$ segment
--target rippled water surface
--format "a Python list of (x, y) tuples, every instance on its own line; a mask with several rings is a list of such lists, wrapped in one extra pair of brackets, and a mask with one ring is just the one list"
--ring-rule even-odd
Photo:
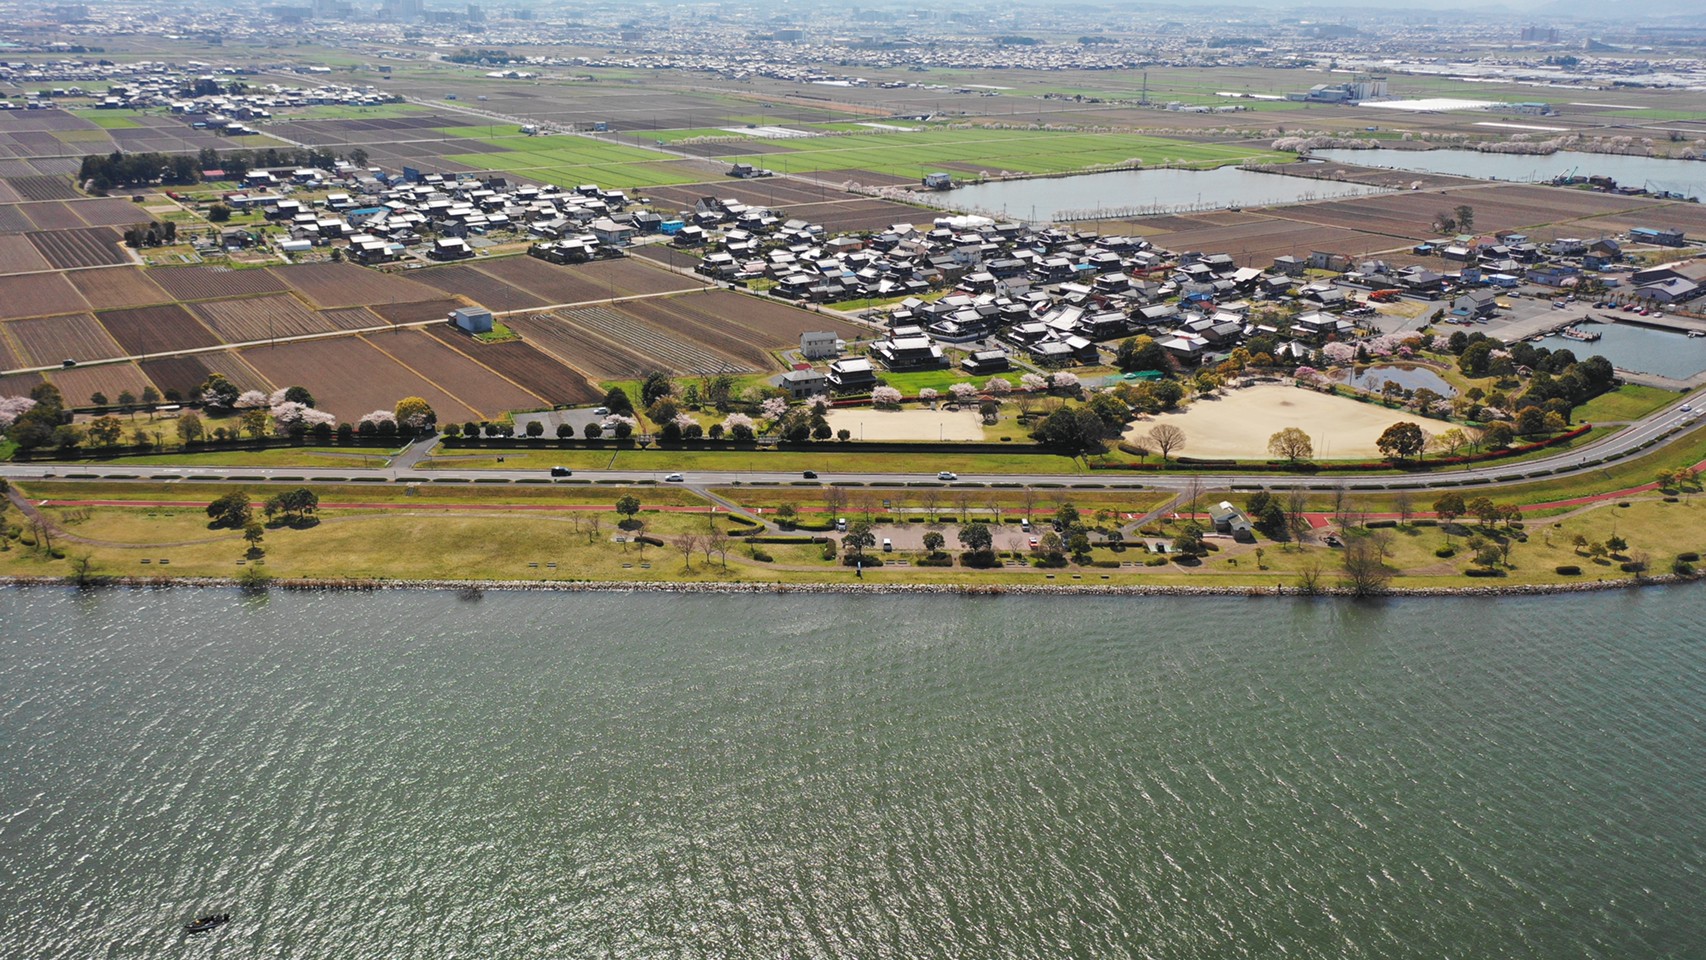
[[(225, 591), (0, 592), (0, 957), (444, 957), (1443, 958), (1700, 957), (1706, 933), (1701, 894), (1706, 848), (1706, 605), (1698, 588), (1567, 597), (1354, 605), (1263, 600), (489, 594), (477, 602), (433, 592), (242, 597)], [(229, 927), (186, 941), (178, 924), (213, 910), (235, 915)]]

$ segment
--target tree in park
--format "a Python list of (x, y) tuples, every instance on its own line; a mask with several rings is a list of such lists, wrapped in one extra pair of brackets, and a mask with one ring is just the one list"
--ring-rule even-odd
[(252, 519), (243, 525), (243, 538), (249, 545), (247, 553), (250, 558), (261, 556), (264, 552), (260, 545), (265, 535), (265, 527), (259, 522)]
[(1404, 461), (1416, 459), (1421, 455), (1426, 443), (1426, 436), (1419, 425), (1411, 422), (1404, 421), (1389, 426), (1377, 440), (1376, 445), (1383, 455), (1396, 461)]
[(1172, 549), (1175, 554), (1188, 558), (1198, 558), (1204, 551), (1204, 531), (1201, 525), (1193, 521), (1188, 521), (1173, 538)]
[(102, 416), (89, 423), (87, 429), (89, 440), (93, 445), (101, 447), (109, 447), (115, 445), (122, 435), (123, 423), (117, 418), (110, 416)]
[(208, 504), (205, 511), (211, 521), (210, 526), (236, 529), (244, 527), (252, 517), (252, 510), (247, 492), (243, 490), (237, 490), (217, 498)]
[(620, 415), (633, 415), (633, 405), (627, 393), (619, 386), (613, 386), (607, 391), (603, 404), (611, 414)]
[(129, 412), (136, 405), (137, 399), (135, 395), (128, 390), (123, 390), (118, 394), (117, 403), (121, 410)]
[(923, 545), (932, 557), (937, 555), (945, 544), (945, 538), (939, 531), (927, 531), (923, 537)]
[(1482, 434), (1482, 441), (1488, 449), (1497, 450), (1509, 448), (1515, 437), (1512, 426), (1508, 423), (1503, 421), (1497, 421), (1487, 425)]
[(1467, 511), (1467, 506), (1462, 494), (1451, 492), (1442, 495), (1436, 499), (1433, 505), (1433, 511), (1443, 527), (1448, 529), (1456, 519), (1464, 515)]
[(409, 396), (398, 401), (394, 410), (394, 418), (397, 425), (416, 431), (428, 431), (436, 426), (436, 414), (424, 398)]
[(691, 563), (692, 555), (700, 546), (700, 537), (692, 532), (677, 537), (674, 544), (677, 550), (682, 553), (684, 560), (684, 570), (691, 571)]
[(283, 395), (283, 400), (302, 404), (304, 406), (311, 407), (315, 406), (315, 399), (308, 389), (299, 385), (294, 385), (286, 388)]
[(573, 437), (574, 433), (574, 427), (570, 424), (565, 422), (558, 425), (555, 432), (558, 439), (568, 439)]
[(204, 436), (204, 425), (199, 415), (193, 411), (185, 411), (179, 416), (176, 426), (176, 431), (181, 443), (188, 444), (199, 441)]
[(584, 436), (588, 439), (597, 439), (601, 437), (603, 432), (602, 427), (597, 423), (588, 423), (584, 429)]
[(1467, 513), (1476, 517), (1483, 529), (1489, 527), (1501, 517), (1503, 512), (1489, 497), (1477, 497), (1468, 501), (1466, 505)]
[(1305, 431), (1296, 427), (1287, 427), (1271, 435), (1268, 442), (1269, 453), (1276, 457), (1282, 457), (1292, 463), (1311, 459), (1313, 455), (1312, 439)]
[(1605, 539), (1605, 546), (1614, 556), (1622, 553), (1628, 549), (1628, 542), (1619, 535), (1614, 534)]
[(842, 538), (842, 548), (850, 552), (855, 557), (861, 557), (865, 549), (872, 547), (876, 542), (870, 523), (863, 521), (854, 521)]
[(249, 434), (252, 439), (260, 439), (265, 436), (268, 428), (269, 414), (265, 408), (245, 411), (240, 420), (243, 431)]
[(528, 421), (525, 427), (525, 432), (527, 436), (534, 438), (541, 437), (544, 432), (544, 423), (536, 418)]
[(89, 402), (90, 406), (98, 410), (103, 410), (108, 406), (110, 402), (107, 396), (103, 392), (97, 391), (90, 395)]
[[(660, 400), (673, 394), (674, 386), (668, 374), (662, 371), (653, 371), (647, 375), (641, 386), (640, 393), (643, 406), (650, 409)], [(616, 407), (610, 407), (614, 411)]]
[(1171, 424), (1159, 424), (1149, 431), (1148, 436), (1153, 446), (1162, 453), (1164, 463), (1168, 458), (1171, 451), (1182, 449), (1185, 445), (1186, 439), (1185, 432), (1180, 428)]
[(615, 502), (615, 511), (624, 518), (620, 525), (628, 526), (641, 509), (641, 503), (637, 498), (631, 495), (624, 495)]
[(1355, 597), (1366, 597), (1382, 593), (1392, 577), (1392, 571), (1385, 564), (1381, 545), (1372, 537), (1364, 535), (1346, 537), (1341, 554), (1345, 585)]
[(1144, 371), (1166, 372), (1172, 369), (1166, 351), (1151, 337), (1142, 335), (1124, 340), (1116, 350), (1115, 364), (1123, 372)]
[(988, 524), (980, 521), (966, 524), (960, 527), (957, 534), (957, 539), (968, 551), (977, 554), (988, 554), (992, 552), (994, 538)]
[(1073, 455), (1100, 453), (1105, 449), (1102, 438), (1107, 429), (1105, 420), (1089, 407), (1068, 408), (1063, 407), (1047, 417), (1034, 432), (1035, 438), (1042, 443)]

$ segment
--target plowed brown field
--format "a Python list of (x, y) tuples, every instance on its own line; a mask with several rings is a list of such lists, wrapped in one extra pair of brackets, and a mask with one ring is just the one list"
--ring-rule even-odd
[(208, 301), (191, 304), (190, 310), (228, 343), (247, 343), (306, 334), (327, 333), (338, 329), (323, 317), (307, 309), (293, 296), (280, 295), (245, 299)]
[(84, 267), (124, 265), (133, 262), (128, 253), (120, 246), (121, 236), (119, 232), (109, 227), (87, 227), (51, 232), (38, 232), (27, 234), (30, 241), (53, 267), (60, 269)]
[(0, 276), (0, 319), (6, 319), (82, 312), (89, 309), (88, 304), (63, 276), (58, 274), (30, 274), (14, 276)]
[(156, 306), (107, 311), (98, 314), (98, 319), (130, 356), (137, 356), (220, 345), (222, 341), (181, 306), (172, 303)]
[(150, 280), (140, 268), (131, 267), (94, 270), (81, 270), (72, 272), (67, 275), (73, 285), (96, 310), (136, 307), (167, 303), (173, 298)]
[(23, 360), (30, 366), (45, 366), (57, 364), (68, 358), (83, 362), (124, 356), (128, 354), (92, 316), (84, 313), (35, 319), (8, 321), (7, 333), (18, 346)]
[(643, 262), (625, 258), (578, 265), (556, 265), (532, 257), (522, 256), (488, 262), (479, 266), (481, 271), (536, 295), (549, 304), (573, 304), (627, 296), (699, 289), (701, 281), (658, 269)]
[(376, 409), (392, 409), (400, 398), (418, 395), (431, 405), (441, 421), (476, 419), (478, 414), (430, 382), (402, 366), (360, 338), (349, 337), (323, 341), (310, 341), (252, 348), (242, 352), (242, 358), (275, 383), (305, 386), (315, 397), (317, 407), (351, 422)]
[(449, 299), (436, 299), (412, 303), (375, 304), (370, 307), (372, 311), (386, 321), (397, 324), (446, 319), (451, 311), (465, 305), (461, 301)]
[(279, 279), (322, 308), (361, 306), (378, 303), (419, 301), (434, 298), (437, 294), (434, 290), (404, 277), (380, 272), (348, 263), (317, 263), (268, 269)]
[(68, 406), (89, 406), (94, 392), (103, 393), (111, 403), (116, 403), (120, 394), (127, 391), (138, 398), (150, 382), (133, 362), (57, 370), (48, 375), (64, 396)]
[(9, 274), (50, 269), (49, 265), (36, 248), (26, 237), (14, 234), (0, 236), (0, 274)]
[(448, 326), (425, 328), (439, 339), (465, 350), (470, 356), (551, 403), (588, 403), (601, 397), (603, 393), (592, 386), (581, 372), (563, 364), (523, 342), (483, 344)]
[(149, 271), (149, 278), (158, 284), (176, 300), (186, 301), (286, 292), (287, 285), (264, 269), (250, 269), (236, 270), (195, 266), (156, 269)]
[(394, 333), (368, 335), (367, 339), (374, 346), (397, 361), (437, 384), (488, 419), (510, 410), (528, 409), (540, 406), (542, 399), (506, 379), (439, 339), (419, 330), (400, 330)]
[(537, 308), (546, 305), (547, 301), (478, 270), (469, 265), (457, 265), (420, 271), (419, 280), (441, 291), (463, 296), (475, 303), (495, 311), (506, 311)]

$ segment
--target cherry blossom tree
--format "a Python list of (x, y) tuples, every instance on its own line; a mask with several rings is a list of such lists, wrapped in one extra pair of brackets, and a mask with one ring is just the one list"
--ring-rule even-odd
[(1337, 365), (1341, 365), (1353, 362), (1356, 357), (1356, 348), (1351, 344), (1340, 342), (1333, 342), (1325, 345), (1322, 350), (1323, 355), (1331, 362)]
[(750, 440), (754, 435), (754, 422), (752, 418), (744, 414), (738, 413), (731, 413), (725, 419), (722, 425), (726, 433), (734, 439), (739, 440)]
[(1035, 373), (1025, 373), (1020, 380), (1020, 390), (1029, 393), (1044, 392), (1048, 387), (1048, 379)]
[(872, 401), (874, 406), (881, 408), (893, 408), (898, 406), (902, 398), (901, 390), (887, 386), (879, 386), (872, 390)]
[(995, 377), (986, 382), (985, 389), (989, 394), (996, 396), (1002, 396), (1011, 393), (1013, 389), (1013, 384), (1005, 378)]
[(926, 387), (919, 390), (919, 396), (920, 400), (929, 401), (933, 401), (939, 397), (939, 391), (933, 388)]
[(396, 421), (393, 411), (381, 409), (376, 410), (364, 415), (358, 420), (358, 424), (372, 423), (376, 426), (382, 423), (388, 422), (394, 425)]
[(15, 396), (11, 397), (0, 397), (0, 431), (4, 431), (21, 416), (36, 405), (36, 401), (28, 397)]
[(268, 395), (258, 390), (248, 390), (239, 395), (234, 405), (236, 409), (253, 409), (269, 407), (271, 403)]
[(950, 392), (953, 398), (957, 402), (966, 402), (978, 393), (976, 386), (968, 382), (959, 382), (950, 386)]
[(1081, 388), (1080, 379), (1074, 374), (1066, 372), (1058, 372), (1051, 375), (1049, 379), (1051, 388), (1057, 390), (1069, 393), (1077, 393)]
[(789, 406), (788, 399), (781, 397), (770, 397), (761, 403), (761, 411), (764, 418), (774, 422), (780, 420), (787, 412)]

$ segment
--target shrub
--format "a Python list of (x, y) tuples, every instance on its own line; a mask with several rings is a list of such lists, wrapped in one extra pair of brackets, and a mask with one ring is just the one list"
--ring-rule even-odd
[(972, 551), (961, 554), (960, 563), (969, 568), (986, 569), (999, 565), (999, 557), (992, 551)]
[(1678, 554), (1677, 559), (1684, 562), (1698, 562), (1700, 559), (1700, 553), (1693, 551), (1687, 551)]
[(1580, 575), (1582, 571), (1579, 565), (1571, 564), (1566, 564), (1555, 567), (1555, 572), (1560, 575), (1573, 576)]
[(1504, 571), (1492, 568), (1472, 567), (1463, 571), (1464, 575), (1473, 578), (1498, 577), (1503, 577)]
[(1110, 560), (1096, 560), (1091, 562), (1090, 566), (1098, 568), (1102, 568), (1117, 569), (1120, 565), (1120, 561)]
[(1367, 522), (1364, 526), (1370, 529), (1396, 528), (1398, 521), (1393, 519), (1379, 519)]
[(1068, 564), (1067, 559), (1063, 556), (1047, 556), (1043, 557), (1039, 557), (1033, 560), (1033, 565), (1039, 568), (1050, 569), (1065, 568)]
[(666, 544), (662, 539), (648, 535), (641, 535), (634, 538), (635, 542), (657, 547), (662, 547)]
[(1434, 551), (1436, 557), (1443, 558), (1449, 558), (1455, 555), (1456, 549), (1452, 547), (1440, 547)]
[[(862, 558), (862, 565), (866, 567), (880, 567), (884, 565), (882, 558), (871, 554), (864, 554)], [(850, 567), (857, 565), (861, 558), (854, 555), (848, 554), (843, 556), (842, 561), (843, 565)]]
[(916, 566), (927, 567), (951, 567), (955, 564), (952, 557), (946, 554), (940, 554), (925, 557), (916, 561)]
[(750, 554), (751, 559), (760, 562), (768, 563), (774, 560), (773, 556), (763, 550), (753, 549)]
[(1679, 576), (1692, 576), (1695, 572), (1695, 568), (1692, 563), (1683, 559), (1680, 555), (1672, 564), (1672, 573)]
[(1619, 568), (1622, 572), (1629, 573), (1637, 573), (1645, 570), (1646, 564), (1634, 561), (1626, 561), (1619, 564)]
[(1147, 567), (1156, 567), (1165, 566), (1168, 562), (1167, 558), (1163, 555), (1159, 555), (1146, 560), (1144, 565)]

